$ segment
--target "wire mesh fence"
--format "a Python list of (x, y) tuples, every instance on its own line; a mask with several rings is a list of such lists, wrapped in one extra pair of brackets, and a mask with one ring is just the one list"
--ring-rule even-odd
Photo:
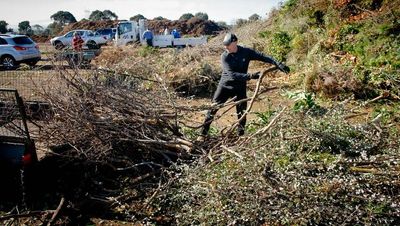
[(46, 87), (50, 87), (51, 85), (56, 83), (55, 78), (56, 73), (52, 71), (46, 70), (47, 71), (41, 70), (35, 70), (23, 71), (18, 70), (14, 71), (0, 71), (0, 88), (12, 89), (16, 89), (21, 97), (26, 101), (37, 101), (41, 99), (39, 93)]
[[(11, 137), (18, 138), (26, 138), (29, 136), (28, 127), (24, 124), (28, 123), (30, 129), (32, 126), (31, 120), (42, 120), (51, 116), (50, 104), (45, 100), (44, 93), (49, 92), (49, 90), (59, 90), (61, 85), (57, 76), (57, 70), (15, 70), (13, 71), (0, 71), (0, 137), (7, 139)], [(21, 112), (23, 109), (23, 115)]]

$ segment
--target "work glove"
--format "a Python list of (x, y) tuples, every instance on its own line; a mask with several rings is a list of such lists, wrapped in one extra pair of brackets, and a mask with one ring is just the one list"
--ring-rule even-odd
[(248, 74), (249, 78), (249, 80), (252, 79), (259, 79), (260, 75), (260, 72), (256, 72), (254, 73), (250, 73)]
[(278, 69), (283, 72), (287, 74), (290, 72), (290, 68), (286, 65), (283, 63), (281, 62), (277, 64)]

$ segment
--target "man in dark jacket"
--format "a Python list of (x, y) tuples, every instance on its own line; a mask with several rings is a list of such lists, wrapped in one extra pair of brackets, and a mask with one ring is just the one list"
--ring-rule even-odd
[[(248, 80), (253, 79), (258, 79), (260, 76), (260, 72), (251, 74), (247, 73), (250, 60), (255, 60), (276, 65), (283, 73), (289, 73), (291, 69), (282, 63), (277, 61), (270, 56), (268, 56), (254, 50), (237, 45), (237, 38), (235, 34), (229, 33), (225, 37), (223, 41), (226, 51), (223, 52), (221, 56), (221, 61), (223, 70), (222, 75), (212, 101), (216, 104), (223, 104), (230, 98), (235, 97), (235, 101), (238, 101), (247, 98), (246, 91), (246, 85)], [(204, 138), (208, 133), (211, 124), (218, 109), (208, 110), (202, 129), (200, 138)], [(247, 102), (244, 102), (236, 105), (237, 118), (240, 119), (247, 107)], [(246, 121), (246, 116), (239, 122), (238, 131), (238, 135), (241, 137), (244, 133)]]

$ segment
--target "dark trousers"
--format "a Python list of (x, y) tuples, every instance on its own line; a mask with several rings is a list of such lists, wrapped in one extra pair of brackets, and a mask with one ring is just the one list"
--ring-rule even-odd
[[(243, 88), (226, 88), (222, 86), (218, 86), (213, 98), (213, 103), (219, 104), (223, 104), (224, 103), (230, 98), (236, 97), (234, 101), (238, 101), (246, 98), (246, 91), (245, 87)], [(201, 133), (203, 135), (207, 135), (214, 117), (218, 110), (219, 109), (212, 109), (207, 112), (206, 117), (204, 121), (203, 126)], [(244, 102), (237, 105), (236, 106), (236, 110), (238, 119), (240, 119), (242, 116), (247, 107), (247, 102)], [(245, 117), (239, 122), (238, 131), (238, 135), (240, 136), (244, 134), (246, 121), (246, 117)]]
[(146, 39), (147, 45), (149, 46), (153, 46), (153, 42), (152, 41), (154, 40), (150, 39)]

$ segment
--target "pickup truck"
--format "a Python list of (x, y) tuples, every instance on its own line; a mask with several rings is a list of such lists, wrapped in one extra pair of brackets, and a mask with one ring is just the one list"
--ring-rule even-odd
[(31, 138), (28, 129), (26, 118), (27, 118), (23, 101), (19, 95), (17, 90), (13, 89), (6, 89), (0, 88), (0, 179), (1, 183), (0, 196), (0, 206), (5, 205), (8, 203), (19, 202), (23, 200), (24, 188), (24, 176), (37, 161), (37, 155), (34, 141)]
[[(145, 19), (140, 19), (138, 22), (134, 21), (122, 21), (118, 23), (117, 28), (117, 32), (115, 36), (115, 42), (114, 42), (116, 46), (123, 46), (135, 43), (136, 42), (146, 44), (143, 36), (144, 32), (148, 30), (146, 25), (147, 23)], [(153, 37), (152, 44), (154, 47), (158, 47), (162, 48), (167, 47), (176, 47), (195, 46), (202, 45), (207, 43), (207, 36), (197, 37), (187, 37), (181, 38), (175, 35), (169, 34), (165, 34), (163, 35), (154, 35)]]
[(101, 45), (105, 45), (106, 44), (108, 40), (104, 37), (96, 32), (94, 32), (90, 30), (72, 30), (64, 35), (55, 37), (50, 40), (51, 44), (57, 49), (63, 49), (64, 47), (71, 46), (74, 33), (77, 32), (83, 40), (84, 41), (84, 45), (91, 49), (95, 48), (99, 48)]

